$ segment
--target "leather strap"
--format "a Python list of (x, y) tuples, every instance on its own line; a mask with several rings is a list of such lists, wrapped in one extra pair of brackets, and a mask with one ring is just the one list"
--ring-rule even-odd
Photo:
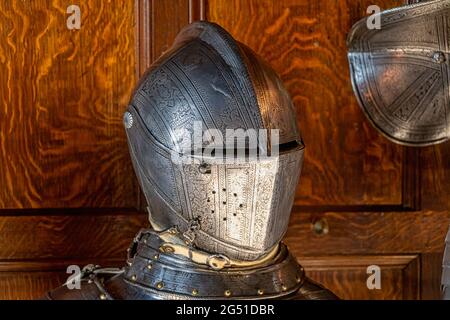
[(219, 254), (210, 254), (187, 246), (170, 242), (165, 242), (161, 245), (160, 250), (165, 253), (170, 253), (182, 256), (190, 260), (195, 263), (209, 266), (214, 270), (220, 270), (224, 268), (233, 267), (254, 267), (259, 266), (267, 262), (272, 260), (277, 254), (279, 250), (279, 245), (275, 246), (269, 253), (260, 259), (253, 261), (247, 261), (231, 259), (225, 255)]
[(160, 251), (169, 254), (173, 254), (182, 256), (197, 264), (206, 265), (210, 267), (214, 270), (219, 270), (230, 267), (257, 267), (273, 259), (279, 251), (279, 246), (278, 244), (267, 254), (258, 260), (248, 261), (232, 259), (222, 254), (212, 254), (196, 249), (191, 246), (186, 245), (181, 236), (176, 226), (165, 231), (159, 232), (154, 231), (163, 242), (160, 247)]
[(157, 224), (152, 218), (151, 212), (149, 207), (147, 207), (149, 220), (151, 225), (154, 230), (163, 241), (160, 250), (165, 253), (179, 255), (184, 257), (195, 263), (208, 266), (215, 270), (219, 270), (230, 267), (258, 267), (271, 260), (276, 256), (279, 251), (279, 244), (276, 244), (271, 251), (259, 259), (251, 261), (232, 259), (222, 254), (212, 254), (196, 249), (192, 247), (193, 239), (186, 239), (186, 233), (181, 233), (176, 226), (162, 231), (162, 227)]

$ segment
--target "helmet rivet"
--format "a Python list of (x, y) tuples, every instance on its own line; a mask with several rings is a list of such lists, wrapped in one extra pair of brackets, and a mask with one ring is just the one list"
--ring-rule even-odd
[(202, 163), (202, 165), (201, 163), (198, 169), (200, 173), (204, 174), (211, 173), (211, 169), (210, 165), (206, 163)]
[(99, 296), (100, 299), (102, 300), (106, 300), (107, 298), (107, 296), (103, 293), (102, 292)]
[(260, 289), (259, 288), (257, 292), (259, 296), (260, 295), (263, 295), (264, 294), (264, 290)]
[(125, 128), (130, 129), (133, 125), (134, 120), (132, 115), (129, 111), (125, 112), (123, 119)]
[(442, 63), (441, 64), (445, 62), (446, 60), (445, 54), (444, 53), (440, 51), (435, 51), (437, 52), (434, 52), (433, 56), (433, 60), (438, 63)]
[(283, 292), (287, 291), (287, 286), (286, 285), (282, 285), (281, 288)]
[(226, 290), (224, 293), (225, 297), (230, 297), (232, 293), (231, 292), (230, 290)]
[(156, 254), (153, 256), (154, 260), (158, 260), (159, 258), (159, 254)]
[(193, 289), (192, 291), (192, 295), (196, 296), (197, 294), (198, 296), (198, 290), (197, 289)]
[(153, 266), (152, 265), (150, 262), (147, 266), (147, 269), (150, 270), (151, 270)]
[(156, 286), (158, 289), (162, 289), (164, 287), (164, 283), (162, 282), (158, 282), (156, 285)]
[(131, 279), (132, 281), (136, 281), (137, 280), (137, 276), (136, 275), (132, 275)]

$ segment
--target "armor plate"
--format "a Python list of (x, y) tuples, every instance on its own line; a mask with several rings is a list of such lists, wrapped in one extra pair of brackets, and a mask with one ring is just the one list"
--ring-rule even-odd
[(353, 87), (361, 107), (372, 124), (386, 136), (396, 143), (413, 146), (425, 146), (442, 142), (450, 139), (450, 107), (449, 62), (450, 0), (436, 0), (409, 5), (386, 11), (380, 13), (381, 29), (368, 29), (367, 18), (357, 22), (348, 36), (349, 58)]

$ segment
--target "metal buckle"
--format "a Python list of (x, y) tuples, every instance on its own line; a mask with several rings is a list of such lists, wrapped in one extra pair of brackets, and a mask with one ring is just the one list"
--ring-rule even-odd
[(215, 254), (217, 255), (212, 255), (207, 258), (207, 263), (212, 269), (216, 270), (220, 270), (226, 267), (230, 267), (231, 266), (231, 262), (229, 258), (227, 256), (220, 254)]
[(139, 241), (140, 241), (143, 235), (148, 233), (148, 231), (144, 229), (141, 229), (135, 237), (130, 245), (127, 250), (127, 256), (126, 263), (130, 266), (132, 263), (134, 259)]
[(188, 230), (184, 232), (183, 233), (182, 235), (187, 245), (190, 246), (194, 243), (196, 236), (196, 231), (200, 229), (200, 222), (199, 218), (196, 218), (189, 221), (189, 223)]

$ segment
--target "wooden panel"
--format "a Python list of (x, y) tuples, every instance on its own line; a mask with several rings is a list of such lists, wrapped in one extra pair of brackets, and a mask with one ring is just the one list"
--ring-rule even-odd
[[(0, 262), (0, 299), (37, 299), (41, 298), (50, 290), (60, 286), (66, 281), (70, 274), (65, 273), (69, 265), (76, 265), (82, 268), (86, 265), (94, 261), (87, 260), (50, 261), (26, 261)], [(95, 263), (103, 267), (118, 266), (123, 266), (123, 261), (109, 260), (97, 260)]]
[(0, 299), (20, 300), (37, 299), (41, 298), (50, 290), (59, 286), (67, 280), (67, 276), (62, 272), (24, 272), (20, 273), (8, 272), (0, 272)]
[(444, 144), (432, 147), (424, 148), (421, 152), (421, 164), (422, 186), (422, 203), (424, 208), (438, 210), (450, 210), (450, 141)]
[(46, 0), (13, 0), (0, 3), (0, 93), (0, 187), (0, 208), (115, 207), (132, 207), (137, 205), (137, 190), (128, 153), (122, 121), (122, 114), (135, 84), (134, 12), (133, 1), (123, 1), (107, 4), (101, 0), (77, 1), (81, 8), (81, 30), (69, 30), (66, 25), (66, 8), (74, 2), (67, 0), (50, 1)]
[(426, 253), (421, 255), (421, 294), (421, 298), (425, 300), (437, 300), (441, 299), (441, 278), (442, 272), (443, 250), (438, 253)]
[(321, 0), (317, 1), (299, 0), (274, 1), (269, 0), (208, 0), (207, 19), (219, 23), (228, 30), (238, 39), (253, 49), (268, 61), (281, 76), (293, 98), (297, 110), (298, 120), (306, 145), (305, 161), (296, 202), (297, 205), (347, 205), (402, 204), (402, 166), (403, 148), (395, 145), (380, 136), (368, 122), (358, 106), (351, 87), (347, 58), (346, 36), (353, 23), (365, 15), (365, 10), (369, 5), (377, 4), (384, 8), (400, 5), (403, 1), (387, 0), (349, 0), (337, 1)]
[[(300, 263), (303, 265), (308, 276), (330, 289), (339, 297), (343, 299), (387, 299), (391, 300), (410, 299), (420, 299), (420, 280), (419, 276), (420, 266), (420, 261), (418, 256), (352, 256), (304, 257), (299, 258)], [(369, 290), (367, 286), (367, 278), (368, 280), (367, 267), (373, 265), (380, 266), (381, 285), (380, 289)]]
[(134, 214), (98, 215), (86, 213), (82, 215), (17, 216), (0, 217), (0, 261), (15, 259), (34, 259), (55, 258), (59, 259), (74, 258), (90, 258), (94, 264), (99, 259), (116, 258), (126, 259), (126, 249), (139, 229), (148, 226), (145, 214)]
[[(450, 220), (450, 211), (442, 212), (388, 212), (384, 213), (372, 212), (359, 212), (349, 213), (339, 212), (317, 213), (293, 213), (288, 231), (285, 240), (295, 255), (367, 254), (394, 254), (398, 253), (443, 252), (444, 241)], [(314, 225), (321, 220), (326, 227), (322, 228), (327, 231), (314, 230)]]
[[(138, 34), (139, 41), (138, 45), (139, 65), (139, 74), (142, 75), (148, 67), (168, 49), (172, 44), (175, 37), (184, 25), (189, 24), (190, 16), (196, 16), (189, 9), (194, 6), (193, 1), (185, 0), (136, 0), (136, 5), (138, 20)], [(194, 10), (199, 10), (199, 8), (191, 8)]]

